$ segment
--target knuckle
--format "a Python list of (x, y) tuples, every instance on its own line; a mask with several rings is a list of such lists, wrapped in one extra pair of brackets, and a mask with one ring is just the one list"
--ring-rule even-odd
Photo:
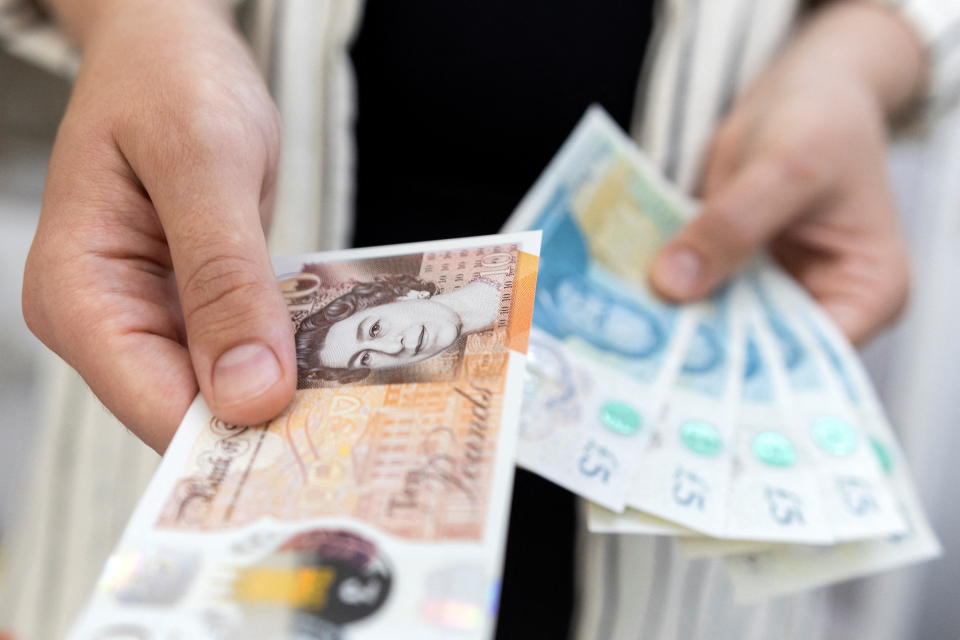
[(190, 87), (181, 89), (180, 98), (176, 103), (163, 105), (146, 120), (142, 114), (137, 114), (122, 128), (121, 138), (135, 143), (146, 155), (163, 158), (187, 171), (203, 166), (228, 160), (235, 163), (255, 163), (270, 155), (279, 145), (279, 126), (273, 105), (268, 101), (253, 101), (236, 98), (228, 89), (213, 87)]
[(216, 82), (206, 82), (184, 89), (185, 96), (180, 107), (171, 115), (191, 143), (198, 145), (202, 150), (211, 147), (218, 153), (222, 148), (234, 145), (249, 147), (252, 140), (268, 142), (274, 135), (279, 136), (279, 116), (274, 105), (265, 92), (256, 86), (245, 90), (222, 86)]
[(700, 239), (706, 253), (710, 255), (716, 255), (722, 262), (729, 262), (746, 252), (754, 245), (755, 237), (751, 216), (745, 215), (738, 208), (722, 202), (713, 205), (701, 218), (702, 224), (697, 235)]
[(25, 323), (29, 330), (40, 340), (49, 346), (50, 332), (49, 306), (46, 299), (50, 292), (44, 282), (49, 280), (51, 274), (43, 267), (52, 264), (47, 258), (43, 239), (38, 237), (34, 242), (26, 261), (22, 283), (21, 296), (21, 312)]
[(84, 290), (76, 273), (65, 272), (61, 265), (63, 259), (52, 260), (47, 256), (38, 257), (39, 250), (32, 250), (25, 265), (21, 294), (21, 313), (25, 324), (34, 336), (49, 348), (69, 361), (68, 352), (77, 351), (70, 348), (71, 335), (79, 333), (85, 336), (99, 335), (99, 329), (106, 319), (101, 308), (93, 308), (79, 291)]
[(792, 146), (781, 152), (776, 159), (777, 170), (782, 174), (784, 180), (807, 190), (812, 189), (826, 182), (827, 174), (826, 164), (821, 161), (822, 154), (818, 153), (816, 142), (803, 142)]
[(263, 131), (268, 144), (274, 147), (279, 148), (281, 141), (281, 131), (282, 127), (281, 120), (281, 116), (278, 108), (271, 100), (268, 104), (268, 116), (262, 126)]
[(22, 290), (21, 299), (21, 310), (24, 321), (28, 329), (39, 339), (43, 340), (44, 328), (43, 315), (38, 302), (34, 284), (34, 280), (29, 272), (25, 274)]
[(179, 133), (175, 148), (184, 157), (206, 161), (224, 157), (243, 158), (241, 154), (250, 152), (246, 147), (250, 138), (248, 128), (240, 119), (234, 116), (217, 114), (208, 109), (197, 109), (180, 116), (175, 126)]
[(847, 286), (846, 297), (856, 302), (863, 315), (863, 334), (859, 341), (872, 337), (879, 331), (896, 323), (909, 305), (911, 279), (907, 254), (893, 251), (868, 264), (858, 266), (859, 276), (853, 277)]
[(740, 127), (738, 122), (733, 118), (728, 118), (718, 129), (713, 139), (711, 150), (714, 153), (732, 153), (739, 145), (741, 138)]
[(181, 291), (181, 301), (184, 319), (188, 326), (206, 336), (235, 331), (258, 321), (262, 314), (262, 301), (264, 294), (269, 293), (265, 284), (256, 274), (256, 266), (251, 259), (235, 254), (213, 254), (200, 262), (183, 284)]
[(904, 251), (898, 257), (894, 275), (891, 279), (891, 283), (888, 307), (887, 322), (892, 323), (898, 320), (904, 313), (909, 303), (911, 297), (912, 283), (910, 264), (907, 256)]
[(232, 173), (252, 182), (278, 163), (280, 148), (280, 129), (273, 104), (268, 100), (249, 104), (230, 97), (216, 96), (217, 90), (209, 89), (189, 95), (173, 104), (164, 104), (148, 114), (132, 114), (113, 126), (113, 136), (135, 166), (165, 179), (185, 180), (190, 184), (203, 175)]

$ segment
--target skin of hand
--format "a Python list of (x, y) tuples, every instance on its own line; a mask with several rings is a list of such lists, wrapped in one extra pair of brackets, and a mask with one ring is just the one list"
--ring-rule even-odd
[(848, 1), (832, 4), (811, 16), (777, 60), (738, 101), (713, 138), (705, 171), (702, 212), (656, 257), (650, 275), (653, 288), (669, 301), (688, 302), (705, 296), (727, 278), (764, 245), (811, 294), (854, 342), (860, 344), (896, 317), (906, 302), (909, 280), (907, 255), (898, 225), (886, 162), (888, 120), (922, 93), (926, 58), (918, 39), (898, 15), (873, 3)]
[(211, 1), (163, 2), (148, 0), (64, 0), (52, 6), (83, 48), (83, 63), (52, 152), (40, 220), (27, 262), (23, 290), (23, 310), (28, 326), (44, 343), (75, 368), (114, 415), (153, 448), (162, 453), (199, 387), (214, 414), (231, 424), (254, 424), (270, 419), (284, 409), (295, 392), (296, 371), (291, 324), (272, 272), (263, 233), (271, 212), (279, 147), (277, 113), (242, 41), (234, 31), (224, 3)]

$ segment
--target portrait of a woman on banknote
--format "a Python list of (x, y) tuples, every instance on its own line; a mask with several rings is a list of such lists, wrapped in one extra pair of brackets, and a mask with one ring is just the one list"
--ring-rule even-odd
[(484, 278), (479, 278), (454, 291), (439, 294), (434, 283), (406, 274), (399, 274), (359, 283), (303, 320), (296, 333), (296, 347), (300, 377), (307, 387), (321, 381), (346, 383), (362, 380), (373, 370), (402, 368), (430, 359), (457, 345), (464, 336), (490, 328), (496, 319), (501, 295), (497, 282)]

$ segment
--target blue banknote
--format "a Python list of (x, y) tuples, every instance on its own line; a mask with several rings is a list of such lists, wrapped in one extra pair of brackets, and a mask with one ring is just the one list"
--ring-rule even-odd
[(528, 384), (518, 455), (518, 463), (610, 509), (623, 510), (626, 490), (638, 456), (662, 412), (667, 391), (682, 363), (683, 347), (694, 328), (693, 317), (686, 311), (659, 300), (645, 282), (652, 258), (691, 215), (692, 205), (669, 186), (610, 118), (594, 108), (585, 117), (506, 226), (506, 230), (540, 229), (543, 240), (531, 339)]

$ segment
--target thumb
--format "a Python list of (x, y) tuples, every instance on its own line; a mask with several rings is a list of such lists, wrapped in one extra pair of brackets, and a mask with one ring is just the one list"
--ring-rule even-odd
[(773, 158), (761, 158), (747, 164), (708, 195), (700, 214), (685, 226), (657, 255), (651, 268), (650, 281), (655, 291), (668, 300), (675, 302), (689, 302), (706, 296), (725, 280), (754, 253), (791, 221), (807, 209), (824, 189), (825, 179), (815, 167), (797, 164)]
[(291, 400), (297, 383), (292, 326), (268, 257), (260, 212), (260, 188), (263, 172), (253, 170), (243, 162), (219, 158), (167, 181), (151, 193), (169, 245), (187, 337), (188, 348), (198, 385), (213, 414), (230, 424), (253, 424), (267, 421), (281, 412)]

